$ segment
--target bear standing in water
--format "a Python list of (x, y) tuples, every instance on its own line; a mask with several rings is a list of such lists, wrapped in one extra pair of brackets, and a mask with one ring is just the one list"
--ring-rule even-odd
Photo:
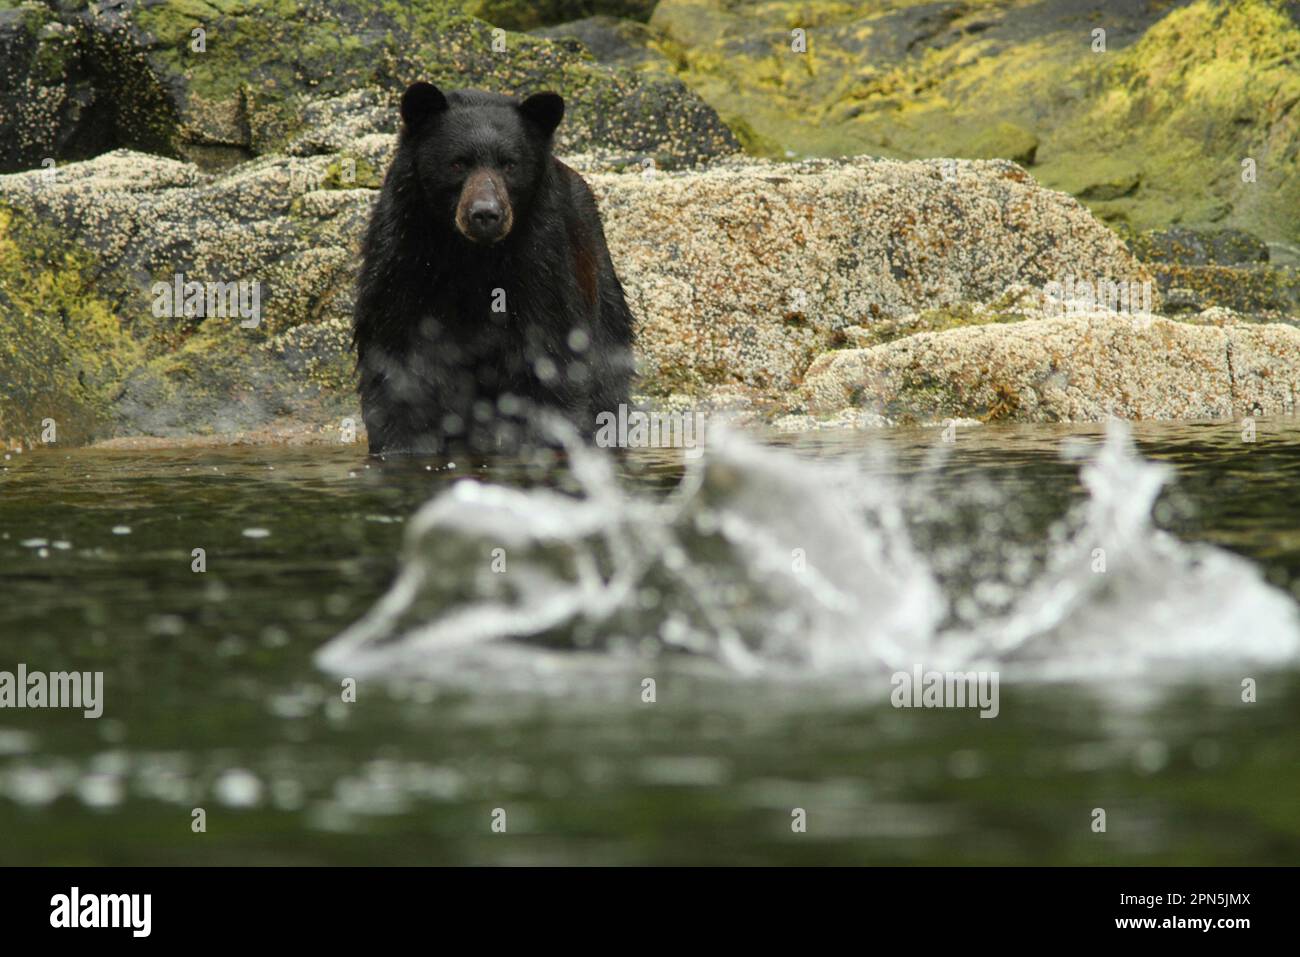
[(539, 93), (523, 100), (479, 91), (444, 92), (421, 81), (402, 95), (399, 143), (365, 237), (353, 332), (358, 357), (359, 389), (371, 452), (494, 451), (537, 440), (536, 412), (556, 411), (590, 438), (598, 414), (627, 403), (632, 368), (632, 319), (607, 249), (594, 197), (580, 176), (551, 155), (551, 138), (564, 113), (564, 101), (555, 93)]

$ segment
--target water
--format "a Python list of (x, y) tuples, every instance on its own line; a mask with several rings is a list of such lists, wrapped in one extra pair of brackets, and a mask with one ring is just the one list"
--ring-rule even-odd
[[(0, 477), (0, 668), (104, 671), (104, 717), (86, 721), (78, 711), (0, 709), (0, 863), (1294, 863), (1300, 844), (1296, 718), (1300, 711), (1300, 442), (1295, 420), (1261, 420), (1255, 444), (1231, 424), (1136, 425), (1137, 453), (1099, 427), (1012, 426), (963, 429), (948, 447), (933, 428), (753, 442), (723, 437), (699, 460), (666, 450), (556, 462), (369, 462), (359, 448), (39, 451), (9, 458)], [(891, 708), (891, 674), (913, 667), (999, 671), (999, 713)], [(207, 572), (192, 572), (193, 549), (206, 549)], [(1242, 702), (1242, 679), (1256, 681), (1258, 701)], [(1106, 810), (1106, 833), (1092, 832), (1093, 809)], [(793, 809), (806, 812), (807, 833), (791, 830)], [(206, 833), (192, 831), (193, 809), (206, 811)], [(344, 679), (356, 679), (356, 701), (342, 701)], [(506, 833), (493, 833), (494, 810), (505, 811)]]

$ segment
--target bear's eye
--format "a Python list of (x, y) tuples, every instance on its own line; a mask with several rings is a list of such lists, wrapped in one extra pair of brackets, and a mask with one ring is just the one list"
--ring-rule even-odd
[(466, 160), (457, 159), (452, 162), (450, 166), (451, 171), (456, 174), (462, 174), (466, 169), (468, 164)]
[(503, 170), (508, 173), (514, 171), (516, 167), (516, 162), (513, 160), (505, 160), (502, 165)]

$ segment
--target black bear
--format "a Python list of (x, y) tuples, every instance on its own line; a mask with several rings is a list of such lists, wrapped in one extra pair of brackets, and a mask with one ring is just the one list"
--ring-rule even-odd
[(365, 236), (353, 330), (362, 408), (372, 454), (391, 452), (493, 451), (547, 438), (538, 426), (540, 410), (557, 412), (590, 439), (597, 415), (627, 402), (632, 368), (633, 321), (610, 258), (594, 197), (582, 177), (551, 155), (552, 136), (564, 113), (563, 98), (547, 91), (522, 99), (473, 90), (444, 93), (430, 83), (418, 82), (406, 89), (399, 106), (402, 123), (395, 154)]

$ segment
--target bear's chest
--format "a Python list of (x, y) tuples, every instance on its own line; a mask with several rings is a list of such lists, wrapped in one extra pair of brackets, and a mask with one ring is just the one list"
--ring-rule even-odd
[(550, 353), (562, 345), (578, 318), (569, 314), (554, 271), (514, 268), (512, 260), (507, 259), (495, 263), (489, 268), (468, 268), (452, 263), (430, 278), (421, 314), (420, 335), (426, 342), (457, 346), (483, 356)]
[(565, 368), (571, 358), (563, 328), (540, 315), (524, 292), (505, 282), (491, 286), (450, 285), (437, 291), (420, 311), (418, 321), (411, 327), (405, 348), (397, 351), (408, 372), (426, 381), (471, 380), (478, 384), (478, 391), (487, 393), (511, 390), (530, 393), (554, 371)]

